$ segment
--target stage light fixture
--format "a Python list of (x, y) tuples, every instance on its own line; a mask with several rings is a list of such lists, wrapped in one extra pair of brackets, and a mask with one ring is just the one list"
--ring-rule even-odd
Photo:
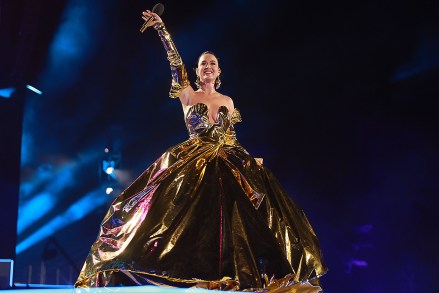
[[(105, 170), (106, 173), (110, 175), (111, 174), (113, 173), (114, 169), (114, 167), (110, 166), (108, 166)], [(110, 165), (115, 163), (112, 161), (108, 163), (110, 164)]]
[(14, 87), (8, 87), (6, 88), (1, 88), (0, 91), (0, 97), (7, 98), (11, 98), (12, 94), (13, 95), (16, 90), (16, 88)]
[(120, 186), (117, 176), (120, 166), (121, 156), (119, 151), (115, 151), (112, 147), (108, 146), (103, 149), (104, 153), (99, 169), (100, 169), (100, 178), (102, 186), (105, 190), (106, 195), (113, 194)]
[(42, 93), (43, 92), (34, 87), (30, 85), (26, 85), (26, 88), (36, 93), (41, 95)]

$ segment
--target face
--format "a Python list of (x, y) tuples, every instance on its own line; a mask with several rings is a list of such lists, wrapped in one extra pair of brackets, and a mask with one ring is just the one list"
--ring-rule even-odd
[(196, 70), (197, 75), (199, 76), (201, 81), (207, 83), (213, 83), (219, 75), (220, 75), (221, 71), (218, 65), (218, 61), (216, 57), (213, 55), (208, 53), (200, 56), (198, 63), (198, 66)]

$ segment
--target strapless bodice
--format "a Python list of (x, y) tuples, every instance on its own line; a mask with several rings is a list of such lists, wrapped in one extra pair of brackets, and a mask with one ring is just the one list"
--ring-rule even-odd
[(234, 124), (241, 121), (241, 117), (238, 108), (234, 109), (231, 115), (229, 115), (229, 109), (225, 106), (220, 106), (217, 115), (215, 122), (209, 122), (209, 110), (206, 104), (202, 103), (198, 103), (191, 106), (185, 116), (185, 121), (189, 134), (190, 138), (200, 138), (204, 140), (206, 139), (213, 142), (234, 144), (236, 138), (236, 134), (234, 130)]

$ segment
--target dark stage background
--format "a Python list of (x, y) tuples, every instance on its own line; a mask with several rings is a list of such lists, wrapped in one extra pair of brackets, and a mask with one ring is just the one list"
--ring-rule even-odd
[[(204, 50), (216, 51), (223, 73), (222, 92), (232, 97), (243, 115), (243, 123), (237, 125), (238, 139), (254, 157), (264, 157), (264, 162), (277, 176), (291, 196), (304, 209), (320, 240), (329, 271), (321, 280), (327, 293), (354, 292), (432, 292), (439, 289), (437, 278), (437, 242), (438, 148), (439, 48), (438, 1), (398, 1), (384, 0), (340, 2), (336, 1), (163, 1), (166, 10), (162, 15), (194, 82), (196, 58)], [(153, 7), (156, 2), (147, 1), (73, 0), (2, 0), (0, 4), (1, 89), (16, 88), (10, 97), (0, 90), (1, 124), (1, 258), (15, 259), (15, 283), (73, 284), (108, 206), (114, 197), (169, 147), (187, 139), (180, 103), (168, 98), (170, 74), (165, 52), (155, 30), (140, 33), (142, 10)], [(116, 163), (115, 177), (103, 173), (103, 160)], [(41, 95), (26, 89), (28, 84), (42, 91)], [(105, 191), (108, 186), (115, 190), (108, 196)]]

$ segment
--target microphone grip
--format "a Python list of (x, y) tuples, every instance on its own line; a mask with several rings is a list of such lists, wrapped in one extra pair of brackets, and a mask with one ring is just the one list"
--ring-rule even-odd
[(140, 31), (141, 32), (143, 33), (147, 28), (150, 22), (154, 19), (153, 17), (149, 17), (144, 23), (141, 28)]

